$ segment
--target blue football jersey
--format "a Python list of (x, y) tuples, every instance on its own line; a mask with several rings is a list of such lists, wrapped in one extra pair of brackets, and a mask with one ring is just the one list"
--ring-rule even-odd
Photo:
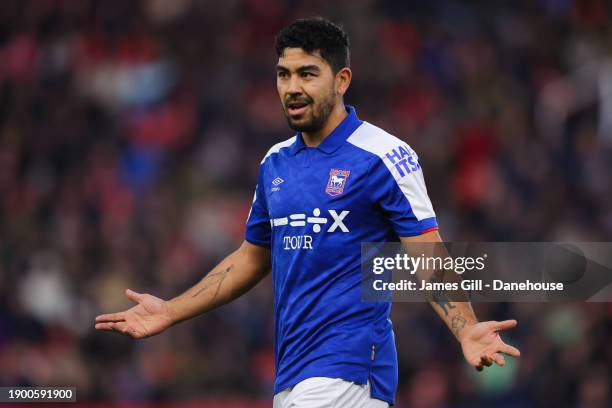
[(358, 118), (353, 107), (347, 106), (348, 115), (318, 147), (306, 147), (300, 133), (272, 147), (261, 162), (257, 186), (246, 228), (246, 240), (253, 244), (270, 248), (275, 302), (275, 356), (276, 372), (274, 394), (313, 376), (339, 378), (361, 384), (371, 381), (371, 396), (393, 404), (397, 385), (397, 357), (390, 313), (390, 302), (361, 302), (361, 243), (394, 241), (403, 236), (415, 236), (437, 228), (436, 217), (428, 197), (422, 172), (417, 155), (406, 143), (375, 126)]

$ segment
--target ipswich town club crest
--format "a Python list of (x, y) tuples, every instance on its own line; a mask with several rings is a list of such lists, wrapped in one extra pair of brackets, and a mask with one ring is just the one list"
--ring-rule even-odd
[(345, 185), (350, 174), (350, 170), (330, 169), (328, 182), (325, 191), (327, 194), (333, 197), (343, 194)]

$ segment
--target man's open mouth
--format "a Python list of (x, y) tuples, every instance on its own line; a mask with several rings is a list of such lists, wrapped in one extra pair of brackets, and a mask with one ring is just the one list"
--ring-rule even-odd
[(309, 104), (305, 102), (292, 102), (287, 104), (287, 110), (290, 115), (298, 115), (304, 113), (307, 108)]

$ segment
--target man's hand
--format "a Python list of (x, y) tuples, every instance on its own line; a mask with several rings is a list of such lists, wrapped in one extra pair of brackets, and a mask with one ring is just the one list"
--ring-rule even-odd
[(498, 333), (500, 331), (510, 329), (517, 325), (517, 320), (508, 320), (500, 322), (494, 321), (481, 322), (465, 328), (460, 339), (463, 353), (468, 363), (479, 371), (482, 371), (484, 366), (491, 366), (494, 361), (501, 367), (506, 363), (502, 354), (509, 355), (515, 357), (520, 357), (520, 350), (503, 342)]
[(96, 317), (95, 329), (113, 331), (138, 339), (149, 337), (159, 333), (172, 325), (173, 321), (171, 317), (168, 305), (164, 300), (148, 294), (142, 294), (126, 289), (126, 296), (131, 300), (139, 304), (127, 310), (122, 312), (100, 315)]

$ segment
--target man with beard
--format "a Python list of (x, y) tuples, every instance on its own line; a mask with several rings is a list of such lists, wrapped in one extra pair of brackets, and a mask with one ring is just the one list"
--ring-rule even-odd
[[(293, 137), (272, 147), (262, 161), (253, 203), (248, 217), (245, 241), (196, 285), (181, 295), (168, 301), (127, 290), (127, 296), (139, 304), (126, 311), (98, 316), (95, 328), (114, 331), (136, 338), (152, 336), (179, 322), (216, 308), (244, 294), (272, 270), (275, 301), (275, 352), (276, 374), (274, 407), (386, 407), (393, 403), (397, 385), (397, 357), (390, 315), (391, 302), (361, 302), (360, 243), (393, 241), (412, 242), (441, 242), (437, 222), (428, 196), (417, 155), (405, 142), (358, 118), (355, 109), (344, 104), (343, 97), (352, 79), (347, 35), (340, 27), (324, 18), (297, 20), (281, 31), (276, 38), (278, 92), (289, 126), (297, 132)], [(431, 304), (460, 342), (466, 361), (479, 371), (495, 362), (504, 365), (503, 353), (518, 357), (519, 351), (501, 340), (497, 332), (517, 325), (515, 320), (478, 322), (469, 303), (438, 299)]]

